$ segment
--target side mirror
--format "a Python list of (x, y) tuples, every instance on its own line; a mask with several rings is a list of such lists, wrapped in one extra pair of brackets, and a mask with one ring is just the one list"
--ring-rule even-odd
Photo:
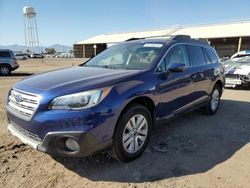
[(172, 72), (184, 72), (185, 70), (185, 64), (183, 63), (173, 63), (169, 65), (168, 70)]

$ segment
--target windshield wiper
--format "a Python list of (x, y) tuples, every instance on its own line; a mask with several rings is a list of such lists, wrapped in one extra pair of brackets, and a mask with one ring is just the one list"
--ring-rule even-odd
[(110, 69), (117, 69), (117, 67), (110, 65), (103, 65), (105, 66), (101, 66), (99, 67)]

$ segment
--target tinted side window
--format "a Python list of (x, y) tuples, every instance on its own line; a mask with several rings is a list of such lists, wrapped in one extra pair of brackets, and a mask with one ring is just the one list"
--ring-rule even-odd
[(185, 67), (189, 67), (189, 60), (187, 52), (185, 45), (177, 45), (170, 49), (170, 50), (166, 55), (163, 60), (160, 64), (157, 71), (160, 72), (164, 71), (163, 72), (167, 70), (169, 65), (173, 63), (183, 63), (187, 66)]
[(1, 52), (0, 53), (0, 57), (10, 57), (10, 53), (9, 52), (5, 52), (3, 51)]
[(213, 63), (217, 63), (219, 61), (218, 58), (213, 49), (205, 48), (205, 50), (210, 58), (212, 62)]
[(204, 48), (203, 49), (202, 47), (205, 58), (207, 64), (211, 64), (212, 62), (210, 58)]
[(201, 47), (194, 45), (187, 45), (188, 50), (190, 57), (192, 66), (194, 66), (205, 65), (206, 63), (206, 61)]

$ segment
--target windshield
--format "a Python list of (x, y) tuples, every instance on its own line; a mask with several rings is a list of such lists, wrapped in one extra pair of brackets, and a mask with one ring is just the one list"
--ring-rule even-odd
[(125, 44), (118, 44), (111, 47), (99, 54), (95, 57), (87, 62), (84, 66), (96, 67), (100, 67), (114, 69), (121, 69), (142, 70), (148, 68), (149, 65), (155, 60), (159, 53), (162, 48), (163, 44), (161, 43), (127, 43)]

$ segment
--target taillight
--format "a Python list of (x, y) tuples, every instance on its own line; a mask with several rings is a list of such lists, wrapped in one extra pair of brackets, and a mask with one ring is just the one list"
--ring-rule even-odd
[(14, 63), (18, 65), (16, 58), (14, 58)]

